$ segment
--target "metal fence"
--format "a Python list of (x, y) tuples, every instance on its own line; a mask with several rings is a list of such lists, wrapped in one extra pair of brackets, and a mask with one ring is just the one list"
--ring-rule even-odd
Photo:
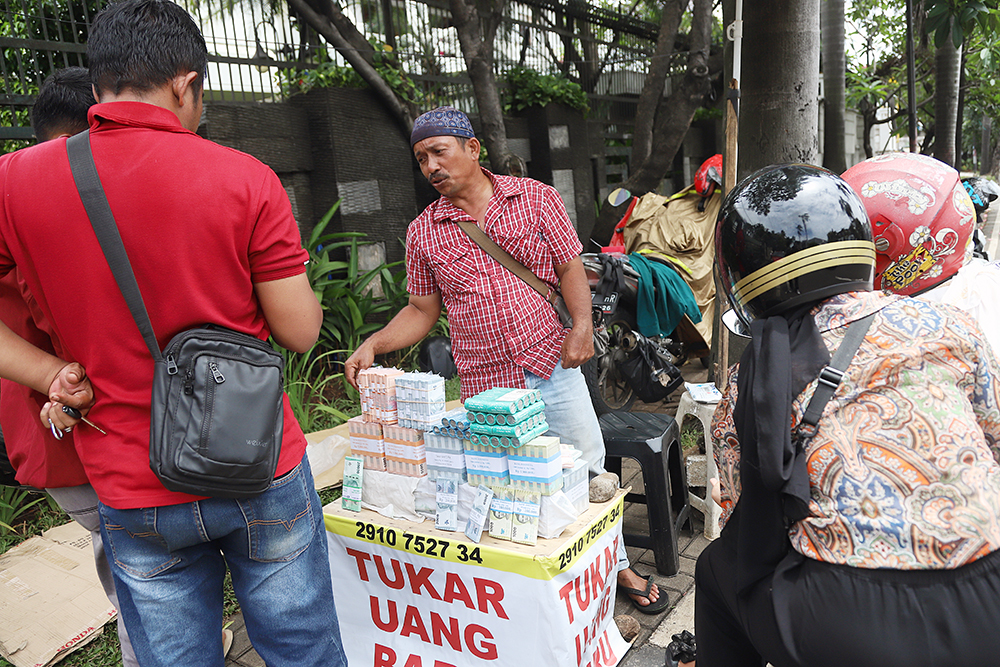
[[(590, 98), (591, 119), (605, 123), (608, 136), (627, 142), (634, 106), (655, 41), (657, 26), (576, 0), (517, 0), (508, 4), (496, 38), (495, 67), (499, 82), (511, 67), (522, 66), (544, 73), (561, 72), (580, 82)], [(184, 3), (201, 27), (210, 51), (206, 88), (207, 100), (268, 101), (283, 99), (289, 70), (308, 68), (325, 59), (346, 66), (346, 62), (292, 14), (286, 4), (269, 0), (188, 0)], [(0, 45), (4, 91), (0, 93), (0, 140), (31, 140), (28, 110), (42, 81), (53, 69), (84, 64), (85, 42), (94, 11), (106, 5), (109, 0), (0, 0)], [(472, 88), (446, 0), (358, 0), (340, 3), (344, 13), (370, 42), (388, 45), (430, 104), (444, 100), (474, 114), (476, 110)]]

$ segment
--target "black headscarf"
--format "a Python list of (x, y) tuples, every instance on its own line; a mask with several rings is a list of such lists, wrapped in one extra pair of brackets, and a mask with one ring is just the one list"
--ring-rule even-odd
[(741, 593), (774, 570), (789, 548), (787, 522), (802, 519), (807, 515), (810, 487), (804, 450), (791, 435), (791, 407), (793, 401), (830, 361), (830, 355), (810, 313), (814, 303), (787, 313), (751, 322), (752, 340), (742, 355), (738, 379), (738, 396), (733, 416), (741, 453), (740, 467), (741, 491), (734, 516), (738, 533), (737, 588)]

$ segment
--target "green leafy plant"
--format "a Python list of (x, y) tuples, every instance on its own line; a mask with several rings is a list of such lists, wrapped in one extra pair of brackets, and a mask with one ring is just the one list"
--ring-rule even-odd
[(330, 405), (330, 384), (342, 378), (344, 374), (331, 372), (337, 351), (332, 350), (320, 353), (316, 344), (308, 352), (300, 354), (289, 351), (279, 347), (285, 359), (285, 391), (288, 396), (291, 407), (303, 431), (308, 433), (335, 426), (346, 421), (351, 415)]
[(39, 495), (32, 491), (18, 487), (0, 486), (0, 536), (10, 533), (16, 532), (14, 526), (19, 518), (24, 517), (28, 510), (44, 502), (47, 496)]
[[(349, 65), (343, 66), (333, 62), (325, 51), (318, 51), (317, 56), (317, 64), (308, 68), (287, 70), (278, 74), (279, 86), (285, 95), (307, 92), (314, 88), (329, 88), (333, 87), (352, 88), (368, 88), (367, 82)], [(410, 78), (401, 67), (390, 46), (371, 39), (374, 48), (373, 65), (379, 75), (402, 101), (415, 104), (420, 101), (421, 93)]]
[(519, 111), (532, 106), (544, 106), (553, 101), (585, 112), (589, 109), (586, 95), (581, 86), (560, 75), (544, 75), (524, 67), (513, 67), (506, 72), (507, 89), (504, 98), (504, 111), (509, 112), (513, 110)]
[(345, 88), (363, 88), (368, 86), (352, 67), (339, 65), (331, 61), (325, 61), (307, 69), (296, 69), (284, 70), (279, 73), (279, 86), (285, 95), (307, 92), (314, 88), (338, 87)]
[[(358, 251), (366, 234), (358, 232), (338, 232), (326, 233), (326, 228), (339, 207), (339, 200), (315, 226), (307, 243), (310, 259), (307, 274), (325, 314), (321, 332), (321, 345), (328, 350), (354, 350), (367, 335), (381, 327), (381, 323), (370, 321), (373, 316), (394, 312), (406, 304), (405, 271), (391, 271), (395, 267), (399, 267), (403, 262), (388, 263), (362, 273), (358, 265)], [(384, 297), (376, 297), (371, 287), (376, 278), (380, 281)]]

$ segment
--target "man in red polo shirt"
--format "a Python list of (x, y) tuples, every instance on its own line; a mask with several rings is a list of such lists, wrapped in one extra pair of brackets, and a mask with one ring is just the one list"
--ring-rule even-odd
[[(346, 665), (335, 611), (320, 503), (313, 488), (302, 432), (285, 400), (284, 433), (275, 481), (264, 494), (243, 500), (198, 497), (167, 491), (149, 468), (150, 396), (154, 363), (115, 283), (74, 184), (63, 140), (54, 140), (0, 158), (0, 273), (18, 268), (67, 358), (81, 362), (93, 383), (94, 401), (89, 417), (107, 431), (107, 436), (83, 424), (74, 431), (77, 453), (99, 498), (104, 544), (109, 554), (123, 616), (140, 665), (222, 665), (222, 583), (228, 565), (254, 647), (269, 665)], [(127, 0), (109, 5), (94, 19), (86, 50), (99, 103), (90, 109), (90, 137), (95, 163), (161, 348), (180, 331), (209, 322), (276, 342), (295, 351), (307, 351), (317, 339), (322, 313), (303, 270), (306, 254), (285, 193), (275, 173), (253, 158), (202, 139), (195, 133), (200, 121), (207, 49), (197, 26), (183, 9), (165, 0)], [(41, 354), (0, 326), (0, 375), (46, 388), (45, 377), (31, 377), (3, 345), (6, 340), (37, 357)], [(56, 409), (54, 424), (67, 426)], [(42, 356), (50, 370), (59, 366)]]
[[(406, 241), (409, 302), (384, 328), (367, 339), (346, 362), (345, 375), (357, 387), (357, 372), (372, 365), (375, 356), (420, 342), (438, 320), (443, 302), (447, 309), (453, 352), (460, 379), (462, 399), (493, 387), (539, 388), (551, 433), (580, 450), (594, 475), (602, 473), (605, 453), (602, 433), (580, 366), (594, 354), (590, 290), (580, 255), (582, 247), (557, 190), (532, 179), (495, 175), (479, 166), (480, 145), (464, 112), (443, 106), (420, 116), (415, 122), (410, 142), (423, 174), (442, 196), (409, 225)], [(573, 329), (564, 328), (550, 303), (471, 240), (455, 221), (473, 221), (500, 246), (552, 288), (560, 288), (573, 319)], [(619, 585), (630, 594), (639, 612), (658, 613), (666, 607), (667, 597), (660, 599), (657, 586), (630, 568), (624, 547), (619, 554)]]
[[(75, 450), (72, 431), (56, 438), (52, 430), (39, 423), (38, 414), (46, 396), (14, 382), (3, 379), (0, 383), (0, 424), (3, 428), (8, 456), (21, 484), (44, 489), (69, 516), (91, 532), (97, 573), (106, 594), (113, 605), (118, 608), (113, 576), (103, 549), (97, 498)], [(69, 67), (55, 72), (44, 81), (31, 111), (32, 126), (39, 142), (69, 137), (88, 128), (88, 110), (95, 102), (88, 69), (80, 67)], [(52, 338), (48, 324), (16, 270), (0, 278), (0, 318), (16, 333), (40, 348), (62, 357), (66, 355)], [(119, 614), (118, 633), (124, 667), (134, 667), (138, 664), (123, 621)]]

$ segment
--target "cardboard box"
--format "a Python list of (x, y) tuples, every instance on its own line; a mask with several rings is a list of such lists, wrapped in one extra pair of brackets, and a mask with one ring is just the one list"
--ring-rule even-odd
[(105, 623), (115, 619), (117, 613), (106, 596), (97, 576), (90, 533), (77, 523), (71, 522), (45, 532), (42, 536), (29, 539), (0, 556), (0, 655), (18, 667), (39, 667), (52, 664), (100, 635)]

